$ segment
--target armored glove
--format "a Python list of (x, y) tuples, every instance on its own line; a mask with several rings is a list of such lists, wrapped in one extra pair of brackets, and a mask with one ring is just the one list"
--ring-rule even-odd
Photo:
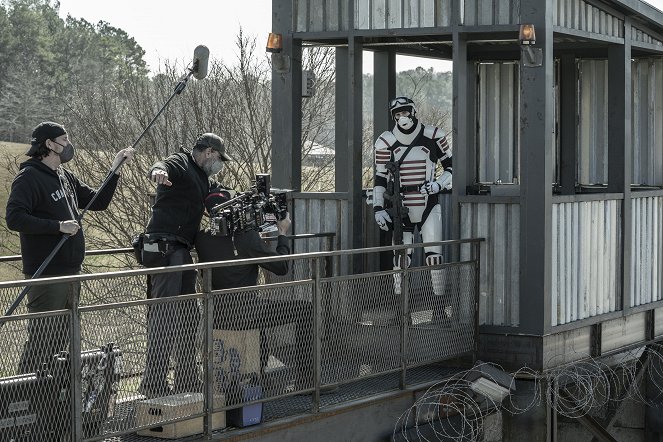
[(376, 222), (380, 228), (381, 229), (385, 231), (389, 230), (388, 224), (386, 223), (391, 223), (392, 221), (389, 215), (386, 210), (380, 210), (376, 212), (375, 213), (375, 218)]
[(451, 189), (452, 185), (452, 174), (448, 171), (444, 171), (440, 177), (435, 181), (429, 182), (422, 185), (420, 189), (420, 193), (425, 195), (426, 194), (430, 195), (438, 193), (443, 189)]

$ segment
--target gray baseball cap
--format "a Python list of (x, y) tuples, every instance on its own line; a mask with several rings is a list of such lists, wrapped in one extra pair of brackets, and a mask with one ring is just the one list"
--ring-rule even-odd
[(198, 136), (194, 145), (198, 146), (209, 147), (216, 151), (220, 153), (220, 158), (224, 161), (234, 161), (229, 155), (225, 153), (225, 144), (223, 139), (217, 135), (212, 133), (205, 133)]

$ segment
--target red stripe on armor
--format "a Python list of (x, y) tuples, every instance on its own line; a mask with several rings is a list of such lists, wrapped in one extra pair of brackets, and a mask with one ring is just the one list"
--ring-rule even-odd
[(389, 145), (389, 144), (383, 137), (379, 136), (379, 139), (383, 141), (388, 147)]
[(425, 176), (425, 173), (422, 171), (414, 171), (410, 172), (401, 172), (401, 176)]
[(421, 166), (413, 165), (415, 166), (407, 166), (401, 167), (401, 170), (425, 170), (425, 167)]
[(401, 149), (400, 147), (396, 149), (395, 148), (394, 153), (399, 153)]
[(424, 147), (422, 147), (422, 151), (424, 151), (427, 155), (430, 151), (430, 150)]
[(377, 152), (376, 150), (376, 155), (381, 156), (390, 156), (390, 152), (386, 151), (382, 151), (378, 150)]
[(433, 134), (432, 135), (433, 140), (435, 137), (436, 139), (436, 135), (438, 130), (437, 126), (434, 130)]
[(421, 163), (425, 164), (426, 162), (426, 160), (407, 160), (402, 162), (404, 163), (402, 164), (421, 164)]

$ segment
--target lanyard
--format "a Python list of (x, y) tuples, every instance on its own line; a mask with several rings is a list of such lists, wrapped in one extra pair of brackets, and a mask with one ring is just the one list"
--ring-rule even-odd
[(72, 205), (77, 207), (76, 200), (76, 196), (73, 191), (71, 187), (70, 183), (60, 168), (58, 168), (57, 172), (64, 198), (72, 220), (77, 220), (77, 216), (74, 214), (74, 210)]

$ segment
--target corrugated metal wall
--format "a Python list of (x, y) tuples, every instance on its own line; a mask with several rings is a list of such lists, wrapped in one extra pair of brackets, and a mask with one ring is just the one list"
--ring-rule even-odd
[(489, 25), (516, 24), (520, 23), (520, 1), (516, 0), (464, 0), (464, 13), (463, 24), (468, 25)]
[[(298, 234), (329, 232), (336, 232), (334, 249), (344, 249), (348, 248), (349, 241), (347, 229), (347, 222), (343, 222), (347, 216), (347, 199), (344, 198), (344, 194), (334, 193), (296, 193), (292, 195), (293, 212), (292, 216), (293, 222), (293, 233)], [(315, 252), (325, 250), (324, 244), (325, 238), (316, 238), (308, 240), (300, 240), (297, 244), (297, 253)]]
[(557, 26), (615, 37), (624, 38), (623, 25), (623, 20), (610, 14), (587, 2), (580, 0), (556, 0), (553, 10), (553, 24)]
[(294, 29), (299, 32), (343, 31), (348, 29), (348, 4), (347, 0), (293, 0), (294, 22)]
[[(440, 26), (451, 26), (452, 0), (355, 0), (354, 11), (355, 29), (422, 28)], [(623, 21), (616, 17), (587, 2), (580, 0), (556, 0), (553, 10), (553, 23), (557, 26), (620, 38), (624, 38)], [(348, 2), (344, 0), (293, 0), (294, 21), (296, 32), (342, 31), (348, 29)], [(500, 25), (520, 23), (520, 0), (466, 0), (460, 2), (463, 15), (461, 23), (467, 25)], [(634, 27), (631, 32), (636, 40), (656, 44), (661, 44), (645, 32)]]
[(477, 114), (478, 182), (485, 183), (493, 183), (499, 181), (511, 184), (518, 175), (518, 136), (519, 132), (517, 127), (519, 111), (519, 75), (518, 64), (514, 62), (500, 63), (478, 63), (477, 68), (478, 75)]
[(577, 176), (579, 184), (607, 184), (608, 158), (608, 144), (607, 140), (608, 120), (608, 79), (607, 60), (579, 60), (578, 65), (579, 73), (579, 101), (578, 105), (579, 113), (579, 134), (577, 150), (578, 154), (578, 169)]
[(631, 38), (633, 41), (651, 44), (656, 45), (663, 45), (663, 42), (655, 38), (646, 32), (632, 25), (631, 30)]
[[(355, 0), (354, 11), (355, 29), (420, 28), (442, 26), (451, 26), (451, 8), (452, 0)], [(294, 24), (297, 32), (342, 31), (348, 29), (348, 2), (344, 0), (293, 0), (293, 11), (295, 11)], [(509, 0), (498, 0), (505, 5)]]
[(632, 134), (633, 138), (632, 175), (632, 184), (663, 185), (663, 60), (657, 58), (633, 59), (632, 66), (632, 89), (633, 93), (632, 106)]
[[(519, 325), (519, 296), (520, 252), (519, 247), (520, 223), (520, 212), (518, 204), (461, 203), (461, 238), (475, 238), (482, 237), (487, 239), (481, 245), (480, 294), (480, 324), (515, 326)], [(469, 248), (462, 247), (461, 260), (469, 259)]]
[(630, 306), (637, 306), (662, 299), (661, 288), (663, 284), (663, 273), (659, 269), (663, 259), (663, 216), (663, 197), (632, 198), (632, 224), (631, 275)]
[(552, 259), (552, 285), (551, 292), (552, 326), (562, 324), (600, 314), (614, 311), (620, 307), (617, 300), (619, 291), (621, 256), (621, 232), (620, 228), (621, 208), (621, 201), (615, 200), (562, 203), (553, 204)]

